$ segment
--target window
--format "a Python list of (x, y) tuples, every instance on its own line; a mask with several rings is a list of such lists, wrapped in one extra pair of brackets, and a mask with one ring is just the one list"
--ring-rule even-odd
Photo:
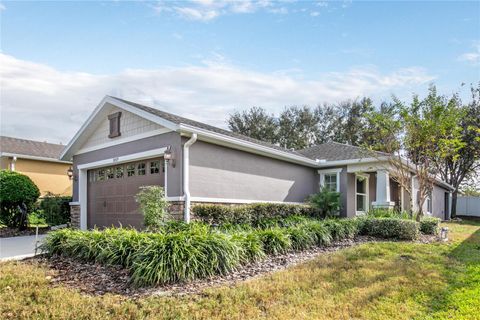
[(160, 161), (154, 161), (150, 162), (150, 174), (158, 174), (160, 171)]
[(336, 192), (337, 190), (337, 174), (335, 173), (331, 174), (325, 174), (324, 181), (324, 187), (328, 189), (329, 191), (333, 191)]
[(342, 169), (338, 168), (339, 169), (333, 169), (321, 170), (317, 171), (320, 173), (320, 185), (322, 188), (324, 187), (331, 191), (338, 192), (340, 192), (340, 173)]
[(127, 171), (127, 175), (128, 177), (135, 176), (135, 165), (133, 164), (129, 164), (131, 165), (127, 165), (126, 169)]
[(105, 179), (105, 169), (99, 169), (97, 172), (96, 182), (97, 181), (104, 181)]
[(124, 168), (121, 166), (115, 168), (115, 174), (116, 178), (123, 178), (124, 174)]
[(368, 177), (361, 175), (357, 175), (356, 178), (356, 210), (357, 214), (362, 214), (368, 211)]
[(114, 178), (114, 168), (107, 168), (106, 171), (106, 179), (109, 180)]
[(427, 213), (430, 214), (432, 213), (432, 198), (431, 193), (427, 198), (426, 200), (427, 204)]
[(109, 124), (109, 133), (108, 137), (111, 138), (117, 137), (121, 135), (120, 130), (120, 122), (121, 112), (117, 112), (108, 116)]
[(137, 171), (139, 176), (147, 174), (146, 173), (146, 164), (144, 163), (138, 163), (137, 167), (138, 171)]

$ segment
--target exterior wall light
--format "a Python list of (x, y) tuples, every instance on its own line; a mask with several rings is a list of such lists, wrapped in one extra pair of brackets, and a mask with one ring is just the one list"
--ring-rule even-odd
[(169, 145), (164, 153), (164, 159), (168, 164), (172, 163), (171, 164), (174, 169), (176, 164), (175, 158), (175, 155), (173, 150), (172, 149)]
[(67, 171), (67, 175), (69, 178), (69, 180), (72, 180), (73, 176), (73, 169), (71, 166)]

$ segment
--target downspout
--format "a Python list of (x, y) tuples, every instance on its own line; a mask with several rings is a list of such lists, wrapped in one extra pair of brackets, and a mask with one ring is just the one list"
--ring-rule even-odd
[(17, 159), (17, 158), (15, 155), (12, 159), (10, 166), (10, 171), (15, 171), (15, 166)]
[(190, 202), (189, 179), (189, 147), (195, 143), (197, 139), (197, 134), (193, 133), (190, 139), (184, 144), (183, 149), (183, 165), (182, 163), (183, 171), (183, 178), (184, 200), (184, 221), (189, 224), (190, 220)]

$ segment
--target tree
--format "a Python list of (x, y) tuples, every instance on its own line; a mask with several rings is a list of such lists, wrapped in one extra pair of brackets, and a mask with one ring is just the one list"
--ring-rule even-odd
[(466, 105), (462, 105), (460, 100), (457, 98), (451, 100), (450, 110), (453, 115), (451, 117), (456, 121), (456, 125), (452, 124), (443, 131), (438, 131), (439, 139), (455, 135), (459, 135), (458, 140), (454, 144), (446, 145), (447, 152), (436, 158), (434, 163), (442, 179), (454, 187), (452, 195), (451, 212), (451, 216), (455, 218), (456, 210), (457, 197), (461, 187), (469, 180), (473, 181), (477, 181), (480, 168), (480, 82), (477, 87), (471, 86), (472, 101)]
[(366, 115), (375, 109), (371, 99), (365, 97), (359, 100), (349, 100), (343, 101), (337, 104), (325, 104), (322, 106), (317, 106), (316, 111), (320, 120), (318, 133), (319, 135), (317, 140), (321, 143), (332, 141), (349, 144), (355, 146), (362, 146), (364, 137), (364, 131), (368, 123)]
[(292, 149), (303, 149), (311, 146), (317, 143), (317, 138), (320, 134), (317, 126), (320, 121), (319, 115), (306, 106), (302, 107), (303, 108), (293, 106), (285, 109), (281, 114), (278, 121), (279, 127), (277, 139), (281, 146)]
[(40, 195), (39, 189), (28, 176), (16, 172), (4, 170), (0, 170), (0, 220), (6, 225), (13, 228), (25, 229), (27, 227), (28, 215), (35, 207), (35, 203)]
[(253, 107), (246, 111), (239, 112), (237, 111), (230, 115), (228, 121), (228, 125), (230, 130), (237, 133), (256, 139), (274, 144), (278, 142), (278, 121), (274, 116), (267, 113), (265, 109), (258, 107)]

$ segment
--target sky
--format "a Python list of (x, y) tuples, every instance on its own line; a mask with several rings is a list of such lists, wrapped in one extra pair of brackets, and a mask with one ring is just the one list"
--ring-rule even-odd
[(105, 95), (113, 95), (224, 128), (229, 114), (255, 106), (263, 107), (276, 115), (286, 106), (331, 103), (368, 96), (378, 103), (396, 96), (408, 102), (414, 93), (423, 96), (430, 84), (435, 84), (440, 92), (448, 95), (458, 92), (464, 100), (468, 100), (470, 83), (480, 83), (480, 2), (412, 1), (271, 1), (267, 0), (235, 1), (196, 0), (192, 1), (126, 1), (0, 2), (0, 131), (2, 135), (66, 144)]

